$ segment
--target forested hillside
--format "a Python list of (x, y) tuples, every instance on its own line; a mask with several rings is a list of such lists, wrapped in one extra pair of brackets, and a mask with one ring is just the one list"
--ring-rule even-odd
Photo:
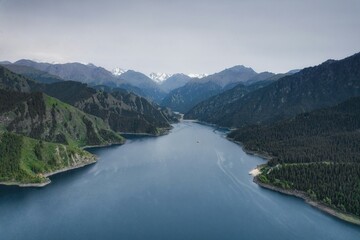
[(13, 132), (44, 141), (53, 142), (78, 146), (95, 145), (103, 145), (123, 142), (123, 138), (119, 135), (111, 130), (107, 124), (101, 119), (91, 115), (86, 114), (75, 108), (54, 98), (48, 96), (42, 93), (23, 93), (0, 90), (0, 128), (9, 132)]
[(223, 98), (218, 98), (219, 103), (213, 103), (214, 106), (221, 106), (221, 109), (204, 104), (197, 106), (184, 117), (196, 119), (228, 127), (240, 127), (253, 124), (264, 123), (269, 123), (292, 117), (298, 114), (325, 107), (333, 106), (352, 97), (360, 96), (360, 53), (341, 60), (329, 60), (317, 66), (306, 68), (297, 73), (282, 78), (265, 87), (261, 88), (233, 101), (223, 103)]
[(360, 216), (360, 97), (353, 98), (334, 107), (319, 110), (299, 115), (294, 118), (269, 125), (250, 126), (239, 129), (230, 133), (229, 137), (244, 144), (244, 147), (248, 150), (272, 156), (265, 169), (259, 178), (263, 182), (287, 189), (294, 189), (306, 192), (313, 199), (345, 212)]
[(94, 89), (83, 83), (72, 81), (62, 81), (50, 84), (43, 84), (35, 82), (20, 75), (16, 74), (1, 66), (0, 67), (0, 89), (4, 89), (13, 91), (28, 92), (43, 92), (62, 101), (72, 105), (89, 114), (99, 117), (105, 121), (114, 131), (119, 132), (147, 133), (156, 135), (162, 133), (171, 127), (169, 123), (178, 121), (176, 117), (169, 109), (161, 108), (155, 104), (150, 103), (149, 101), (125, 90), (119, 89), (110, 90), (110, 92), (106, 92)]
[(99, 117), (109, 124), (112, 130), (119, 132), (127, 132), (140, 133), (159, 134), (168, 129), (171, 128), (170, 123), (178, 120), (164, 109), (162, 109), (151, 103), (144, 98), (138, 96), (130, 92), (124, 91), (115, 91), (107, 92), (93, 89), (82, 83), (70, 81), (65, 81), (51, 84), (42, 85), (37, 89), (76, 107), (81, 110), (89, 114)]

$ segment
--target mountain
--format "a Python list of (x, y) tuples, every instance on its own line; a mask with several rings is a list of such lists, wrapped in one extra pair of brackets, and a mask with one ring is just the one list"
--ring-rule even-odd
[[(14, 63), (16, 65), (25, 66), (49, 73), (49, 74), (57, 76), (62, 79), (76, 81), (86, 83), (92, 86), (99, 85), (105, 85), (111, 87), (120, 87), (125, 88), (138, 94), (144, 94), (142, 96), (154, 101), (159, 102), (164, 98), (165, 94), (156, 83), (144, 74), (130, 70), (126, 71), (119, 68), (115, 69), (112, 73), (101, 67), (98, 67), (92, 64), (70, 63), (60, 64), (40, 63), (29, 60), (20, 60)], [(140, 89), (140, 92), (135, 90)], [(39, 81), (38, 77), (36, 81)]]
[[(120, 135), (112, 130), (109, 125), (117, 131), (128, 130), (135, 132), (145, 132), (159, 135), (163, 131), (170, 128), (169, 122), (173, 117), (171, 111), (153, 105), (145, 99), (124, 90), (108, 93), (90, 88), (85, 84), (71, 81), (63, 81), (50, 84), (41, 84), (14, 73), (0, 65), (0, 182), (7, 184), (15, 184), (25, 186), (42, 186), (50, 182), (47, 176), (57, 172), (84, 166), (96, 162), (95, 156), (79, 148), (80, 146), (95, 145), (121, 144), (125, 141)], [(47, 92), (74, 105), (74, 107), (42, 92)], [(79, 109), (99, 115), (97, 116), (87, 114)]]
[(122, 137), (111, 130), (107, 124), (100, 118), (86, 114), (74, 107), (39, 92), (33, 93), (25, 93), (0, 90), (0, 128), (12, 132), (33, 138), (45, 141), (77, 146), (96, 145), (105, 145), (113, 143), (123, 143)]
[(252, 92), (232, 102), (226, 104), (222, 104), (222, 109), (216, 109), (214, 112), (210, 111), (206, 111), (200, 106), (193, 109), (186, 114), (185, 118), (193, 118), (229, 127), (239, 127), (250, 124), (263, 123), (267, 123), (286, 118), (291, 117), (297, 114), (328, 106), (332, 106), (352, 97), (360, 95), (360, 53), (338, 61), (327, 61), (320, 65), (313, 67), (306, 68), (295, 74), (283, 77), (269, 85)]
[(71, 81), (66, 81), (57, 83), (39, 86), (32, 90), (42, 91), (49, 95), (74, 106), (89, 114), (99, 117), (109, 124), (112, 130), (119, 132), (146, 133), (153, 134), (160, 134), (165, 130), (171, 127), (169, 123), (175, 120), (171, 118), (156, 106), (152, 104), (145, 99), (125, 90), (111, 90), (111, 92), (99, 91), (89, 87), (85, 84)]
[(175, 89), (183, 86), (187, 83), (192, 80), (192, 78), (184, 74), (175, 74), (173, 75), (162, 82), (160, 86), (163, 91), (168, 92), (169, 92)]
[[(206, 119), (210, 120), (214, 116), (220, 116), (227, 107), (230, 104), (242, 98), (247, 94), (261, 88), (267, 86), (281, 78), (287, 75), (291, 75), (289, 73), (285, 74), (278, 74), (274, 75), (265, 73), (259, 73), (260, 77), (255, 76), (252, 81), (253, 83), (248, 85), (248, 80), (245, 84), (241, 83), (236, 84), (235, 87), (228, 86), (230, 89), (227, 90), (209, 98), (199, 103), (191, 109), (185, 115), (186, 118), (195, 118), (195, 116), (200, 119)], [(266, 76), (271, 76), (263, 81), (262, 79), (268, 77)]]
[[(212, 117), (207, 115), (211, 114), (215, 115), (220, 114), (225, 110), (226, 105), (234, 102), (243, 97), (250, 92), (264, 86), (260, 84), (256, 84), (256, 87), (251, 86), (251, 87), (246, 86), (240, 83), (235, 86), (235, 87), (223, 92), (208, 98), (205, 100), (199, 103), (187, 113), (185, 115), (186, 118), (191, 118), (192, 114), (196, 113), (196, 116), (207, 119)], [(271, 83), (269, 82), (265, 82), (264, 85)]]
[(239, 129), (230, 133), (229, 137), (242, 143), (247, 150), (270, 156), (271, 159), (258, 178), (262, 183), (267, 184), (287, 190), (295, 190), (302, 191), (304, 195), (313, 201), (317, 201), (330, 207), (344, 212), (360, 216), (360, 191), (359, 187), (360, 165), (360, 97), (352, 98), (333, 107), (316, 110), (309, 113), (304, 113), (290, 119), (266, 125), (250, 126)]
[(152, 72), (154, 73), (150, 73), (149, 77), (154, 81), (157, 83), (161, 83), (171, 77), (174, 74), (160, 73), (156, 73)]
[(107, 124), (99, 118), (86, 114), (75, 108), (56, 99), (39, 92), (33, 93), (16, 92), (2, 89), (0, 91), (0, 182), (8, 184), (13, 184), (27, 186), (42, 186), (50, 182), (46, 175), (51, 174), (57, 171), (62, 171), (84, 166), (96, 162), (95, 156), (79, 148), (80, 146), (95, 145), (122, 144), (124, 140), (121, 136), (111, 130)]
[[(173, 115), (171, 111), (150, 103), (145, 99), (122, 89), (113, 89), (108, 87), (112, 92), (110, 93), (99, 91), (89, 87), (83, 83), (71, 81), (64, 81), (51, 84), (40, 84), (35, 82), (20, 75), (13, 73), (7, 69), (0, 66), (0, 88), (11, 91), (30, 92), (43, 92), (62, 101), (79, 108), (89, 114), (97, 116), (103, 119), (115, 132), (128, 132), (143, 133), (158, 134), (171, 127), (169, 122), (177, 121), (176, 116)], [(115, 97), (113, 92), (118, 92)]]
[(4, 67), (15, 73), (19, 74), (37, 82), (44, 83), (52, 83), (56, 82), (63, 81), (63, 79), (59, 77), (40, 70), (30, 67), (22, 65), (10, 64), (2, 64)]
[(13, 64), (31, 67), (48, 73), (59, 77), (63, 79), (83, 82), (92, 85), (108, 84), (114, 86), (118, 81), (116, 77), (110, 72), (103, 68), (96, 66), (92, 64), (72, 63), (59, 64), (41, 63), (29, 60), (23, 60), (18, 61)]
[(245, 85), (249, 85), (257, 82), (263, 81), (269, 79), (270, 79), (275, 76), (276, 76), (276, 74), (269, 72), (262, 72), (249, 79), (243, 82)]
[(120, 79), (124, 81), (124, 83), (117, 86), (124, 88), (128, 85), (141, 89), (141, 90), (145, 95), (142, 96), (147, 98), (150, 100), (154, 101), (158, 103), (163, 99), (166, 94), (165, 92), (161, 90), (158, 84), (144, 74), (142, 73), (131, 70), (129, 70), (119, 76)]
[(271, 77), (274, 75), (271, 73), (263, 73), (257, 74), (253, 69), (242, 66), (236, 66), (203, 78), (201, 79), (193, 79), (183, 86), (172, 91), (164, 98), (161, 104), (174, 110), (184, 113), (188, 112), (188, 111), (199, 103), (209, 98), (234, 87), (239, 83), (243, 83), (245, 84), (249, 82), (253, 83), (264, 80), (267, 77)]
[(174, 111), (184, 113), (203, 100), (215, 95), (221, 92), (222, 88), (218, 85), (212, 82), (203, 82), (205, 83), (195, 82), (191, 81), (184, 86), (176, 89), (170, 92), (163, 100), (161, 104), (162, 105), (170, 108)]
[(223, 88), (227, 85), (234, 83), (241, 83), (245, 82), (258, 75), (253, 69), (246, 67), (242, 65), (238, 65), (224, 70), (222, 71), (197, 80), (199, 82), (211, 82), (215, 83)]
[(30, 92), (31, 90), (31, 85), (32, 81), (31, 81), (27, 78), (21, 75), (16, 74), (12, 72), (6, 68), (0, 65), (0, 89), (9, 90), (9, 91)]

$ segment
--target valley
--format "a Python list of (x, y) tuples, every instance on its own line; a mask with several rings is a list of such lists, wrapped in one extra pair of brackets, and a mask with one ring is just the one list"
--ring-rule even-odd
[[(0, 181), (4, 184), (16, 184), (22, 186), (43, 186), (50, 182), (48, 176), (55, 173), (91, 164), (96, 161), (96, 157), (81, 147), (120, 145), (125, 144), (125, 136), (159, 136), (173, 132), (173, 124), (180, 121), (183, 112), (185, 118), (232, 129), (227, 139), (241, 143), (245, 150), (270, 159), (261, 169), (254, 181), (260, 185), (284, 193), (301, 192), (300, 196), (317, 206), (322, 206), (342, 219), (358, 222), (360, 198), (358, 191), (360, 154), (359, 138), (360, 120), (359, 112), (360, 80), (360, 55), (356, 54), (342, 60), (330, 60), (316, 66), (281, 74), (267, 72), (257, 73), (249, 67), (237, 66), (199, 78), (192, 78), (184, 74), (152, 74), (154, 80), (142, 73), (131, 70), (112, 73), (100, 67), (78, 63), (64, 64), (52, 64), (21, 60), (14, 63), (7, 62), (0, 67), (0, 111), (1, 147), (6, 154), (2, 154)], [(221, 170), (225, 160), (219, 154)], [(17, 151), (11, 150), (11, 144), (17, 145)], [(203, 143), (197, 140), (197, 147)], [(238, 184), (231, 174), (230, 178)]]
[(360, 240), (360, 1), (352, 0), (283, 1), (273, 0), (241, 1), (204, 1), (122, 0), (84, 1), (76, 0), (46, 1), (0, 0), (0, 240), (236, 240)]

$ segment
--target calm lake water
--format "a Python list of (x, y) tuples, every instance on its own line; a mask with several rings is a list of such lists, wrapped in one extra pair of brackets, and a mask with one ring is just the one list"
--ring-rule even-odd
[(263, 189), (254, 184), (248, 172), (258, 164), (264, 163), (263, 159), (245, 154), (239, 146), (225, 139), (223, 132), (219, 132), (210, 127), (190, 122), (177, 123), (169, 135), (156, 138), (151, 137), (132, 139), (122, 146), (90, 150), (99, 156), (98, 164), (54, 176), (50, 185), (40, 189), (34, 188), (0, 187), (0, 239), (52, 240), (63, 239), (89, 240), (94, 239), (168, 239), (232, 239), (287, 240), (294, 239), (339, 240), (344, 239), (355, 240), (360, 239), (360, 227), (343, 222), (314, 209), (299, 199)]

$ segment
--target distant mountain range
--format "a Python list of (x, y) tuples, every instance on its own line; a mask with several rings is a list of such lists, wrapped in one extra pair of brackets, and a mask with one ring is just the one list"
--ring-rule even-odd
[[(209, 74), (203, 74), (189, 73), (191, 74), (177, 73), (175, 74), (167, 73), (153, 72), (149, 74), (148, 77), (154, 81), (159, 84), (161, 84), (171, 77), (178, 74), (185, 75), (191, 78), (198, 78), (200, 79), (207, 76)], [(117, 67), (112, 70), (112, 72), (115, 76), (119, 76), (127, 71), (127, 70), (120, 68)]]
[(214, 99), (208, 100), (196, 106), (185, 115), (186, 118), (196, 119), (230, 127), (240, 127), (245, 125), (271, 122), (293, 116), (297, 114), (328, 106), (332, 106), (351, 97), (360, 96), (360, 55), (359, 53), (345, 59), (337, 61), (333, 60), (329, 60), (318, 66), (306, 68), (294, 74), (283, 77), (267, 86), (243, 95), (231, 101), (233, 93), (232, 90), (225, 92)]
[[(270, 76), (273, 74), (267, 72), (258, 74), (251, 69), (243, 66), (236, 66), (212, 75), (202, 74), (177, 74), (155, 73), (150, 74), (150, 77), (142, 73), (135, 71), (116, 68), (111, 72), (101, 67), (98, 67), (92, 64), (72, 63), (61, 64), (41, 63), (24, 59), (13, 63), (5, 62), (0, 63), (15, 72), (39, 82), (44, 83), (52, 83), (64, 80), (68, 80), (77, 81), (89, 84), (89, 86), (95, 86), (99, 85), (114, 88), (121, 88), (126, 89), (159, 104), (161, 103), (167, 106), (171, 106), (178, 110), (185, 111), (204, 99), (234, 86), (238, 83), (250, 84)], [(185, 86), (192, 80), (191, 86), (195, 86), (194, 82), (199, 84), (205, 88), (209, 88), (209, 94), (204, 90), (200, 95), (194, 92), (196, 101), (189, 103), (184, 103), (183, 107), (180, 101), (171, 102), (176, 98), (170, 95), (164, 100), (169, 92)], [(181, 92), (179, 98), (187, 98), (185, 93), (193, 94), (186, 88), (173, 93), (178, 96), (178, 92), (184, 91), (184, 97)], [(214, 87), (206, 86), (207, 82), (212, 82), (219, 86), (219, 90), (213, 91)]]
[(174, 110), (185, 113), (199, 103), (209, 98), (234, 87), (238, 84), (249, 85), (268, 79), (274, 76), (275, 74), (267, 72), (261, 73), (256, 73), (253, 69), (242, 66), (236, 66), (208, 76), (201, 79), (194, 79), (190, 81), (183, 86), (175, 89), (168, 94), (162, 101), (162, 105), (169, 107)]
[[(183, 76), (179, 78), (179, 74), (152, 73), (149, 77), (142, 73), (131, 70), (125, 70), (120, 68), (116, 68), (111, 72), (101, 67), (98, 67), (92, 64), (72, 63), (61, 64), (41, 63), (30, 60), (23, 59), (13, 63), (6, 61), (0, 63), (14, 72), (22, 75), (39, 82), (44, 83), (52, 83), (64, 80), (68, 80), (77, 81), (89, 84), (89, 86), (103, 85), (113, 88), (124, 88), (148, 99), (155, 102), (160, 103), (167, 93), (175, 88), (182, 86), (192, 78)], [(195, 74), (191, 76), (202, 76), (205, 74)], [(175, 78), (179, 81), (174, 81)]]
[(136, 71), (117, 68), (110, 72), (103, 68), (95, 66), (92, 64), (70, 63), (62, 64), (40, 63), (29, 60), (20, 60), (14, 63), (4, 62), (2, 64), (13, 71), (41, 83), (53, 83), (65, 80), (69, 80), (82, 82), (99, 89), (97, 86), (104, 86), (111, 89), (121, 88), (130, 91), (151, 101), (181, 112), (186, 112), (197, 104), (206, 99), (234, 87), (239, 83), (246, 85), (250, 85), (266, 79), (271, 79), (275, 74), (268, 72), (257, 73), (252, 69), (239, 65), (208, 76), (204, 74), (192, 74), (193, 78), (185, 74), (169, 74), (155, 73), (151, 74), (152, 79), (144, 74)]

